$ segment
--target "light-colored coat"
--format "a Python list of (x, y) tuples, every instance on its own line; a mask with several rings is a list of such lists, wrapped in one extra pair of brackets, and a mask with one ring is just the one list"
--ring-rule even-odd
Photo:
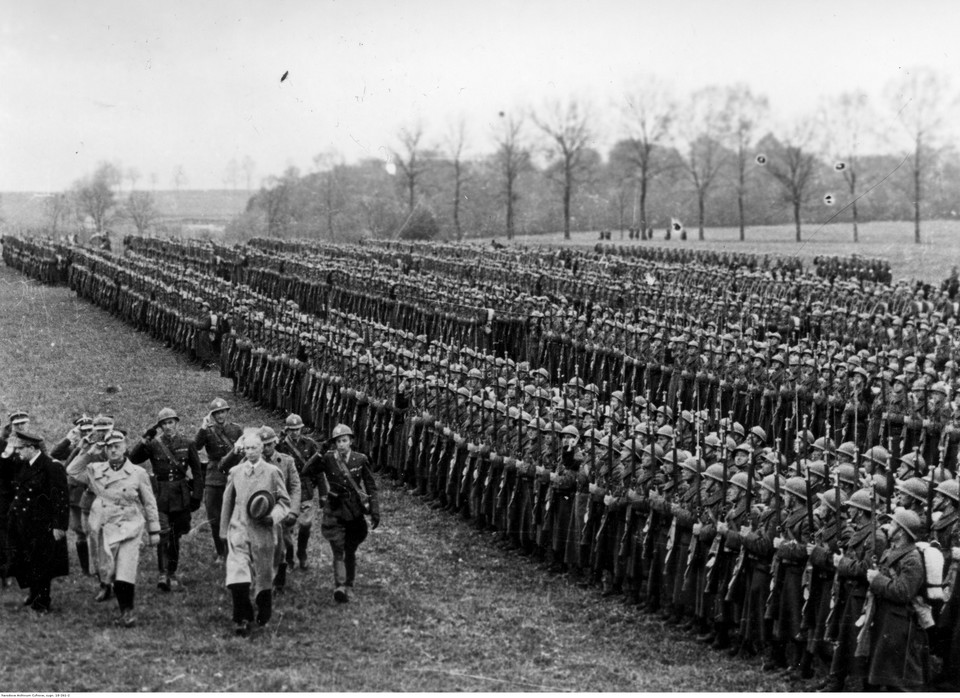
[(75, 459), (67, 469), (67, 474), (88, 487), (95, 497), (89, 516), (89, 526), (97, 544), (91, 548), (96, 552), (95, 563), (102, 583), (121, 581), (135, 584), (143, 533), (145, 529), (151, 534), (159, 534), (160, 528), (157, 504), (150, 481), (145, 469), (126, 460), (119, 469), (113, 470), (108, 462), (87, 463), (82, 459)]
[[(230, 470), (224, 495), (220, 529), (227, 542), (226, 585), (249, 583), (253, 585), (255, 594), (271, 588), (284, 554), (282, 542), (281, 522), (290, 511), (290, 497), (286, 488), (283, 475), (277, 467), (261, 459), (256, 464), (245, 461)], [(272, 492), (275, 498), (275, 504), (268, 518), (263, 522), (251, 519), (247, 512), (247, 503), (251, 496), (261, 490)]]

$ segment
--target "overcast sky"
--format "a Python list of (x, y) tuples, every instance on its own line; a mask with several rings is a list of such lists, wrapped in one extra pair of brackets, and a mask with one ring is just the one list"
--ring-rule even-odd
[(293, 165), (309, 171), (314, 154), (333, 148), (349, 160), (365, 156), (384, 157), (399, 128), (421, 118), (427, 141), (437, 142), (457, 115), (465, 116), (474, 153), (490, 151), (489, 134), (499, 112), (540, 106), (548, 99), (581, 95), (592, 101), (605, 148), (619, 128), (614, 102), (633, 76), (653, 74), (668, 80), (681, 95), (706, 85), (745, 82), (768, 98), (781, 119), (812, 111), (823, 96), (853, 89), (866, 89), (881, 107), (883, 85), (913, 66), (927, 65), (960, 78), (957, 47), (960, 36), (960, 5), (950, 0), (790, 0), (688, 0), (571, 2), (566, 0), (375, 0), (165, 1), (97, 0), (80, 1), (3, 0), (0, 33), (0, 191), (61, 191), (106, 159), (143, 173), (138, 187), (172, 188), (173, 169), (183, 166), (189, 188), (222, 188), (228, 161), (250, 156), (256, 164), (254, 184)]

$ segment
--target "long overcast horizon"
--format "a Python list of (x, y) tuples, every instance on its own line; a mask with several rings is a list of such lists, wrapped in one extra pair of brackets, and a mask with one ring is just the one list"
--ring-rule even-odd
[(249, 157), (255, 163), (254, 186), (291, 166), (310, 172), (316, 154), (333, 151), (348, 162), (367, 157), (386, 158), (401, 127), (422, 122), (426, 146), (438, 145), (455, 120), (466, 120), (468, 156), (493, 152), (491, 133), (500, 112), (512, 113), (575, 97), (591, 105), (596, 148), (603, 154), (624, 133), (617, 103), (633, 80), (652, 75), (668, 83), (680, 98), (704, 86), (744, 83), (769, 99), (776, 124), (811, 114), (825, 97), (863, 89), (886, 119), (892, 107), (883, 100), (885, 85), (916, 66), (927, 66), (951, 78), (960, 74), (956, 50), (960, 7), (946, 0), (847, 2), (643, 2), (540, 0), (521, 2), (362, 1), (191, 3), (178, 0), (153, 5), (110, 0), (88, 3), (46, 1), (9, 4), (0, 20), (0, 81), (6, 98), (0, 104), (0, 191), (61, 191), (106, 160), (140, 172), (140, 188), (173, 188), (173, 173), (179, 166), (185, 175), (184, 189), (223, 189), (228, 162)]

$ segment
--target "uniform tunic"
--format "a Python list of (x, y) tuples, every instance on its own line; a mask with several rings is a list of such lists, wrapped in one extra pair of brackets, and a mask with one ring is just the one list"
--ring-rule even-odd
[(127, 461), (116, 471), (106, 462), (87, 463), (79, 458), (67, 468), (67, 475), (91, 490), (95, 496), (89, 518), (91, 534), (96, 540), (96, 565), (102, 582), (122, 581), (134, 584), (136, 580), (142, 534), (145, 528), (151, 534), (159, 534), (160, 526), (156, 502), (148, 475), (144, 469)]
[(17, 580), (21, 589), (45, 583), (55, 577), (68, 575), (69, 571), (66, 537), (58, 541), (54, 539), (52, 532), (55, 528), (66, 532), (69, 520), (69, 510), (66, 474), (63, 467), (44, 453), (40, 453), (32, 463), (22, 465), (14, 480), (14, 495), (8, 511), (8, 525), (9, 543), (12, 549), (11, 573)]

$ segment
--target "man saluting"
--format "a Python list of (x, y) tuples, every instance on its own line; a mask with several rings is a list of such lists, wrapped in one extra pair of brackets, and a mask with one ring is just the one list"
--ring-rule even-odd
[(370, 516), (373, 530), (378, 527), (380, 519), (376, 483), (371, 473), (368, 456), (352, 451), (353, 432), (347, 425), (341, 424), (333, 429), (332, 440), (335, 448), (322, 455), (316, 453), (304, 467), (303, 477), (313, 481), (317, 487), (323, 508), (321, 533), (329, 542), (333, 553), (334, 563), (335, 600), (342, 603), (348, 602), (347, 588), (353, 586), (356, 570), (356, 551), (367, 535), (366, 513)]

